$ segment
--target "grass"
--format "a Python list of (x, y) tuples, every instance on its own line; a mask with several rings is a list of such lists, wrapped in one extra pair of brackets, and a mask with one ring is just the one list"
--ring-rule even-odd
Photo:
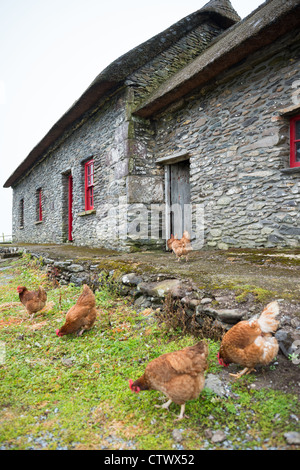
[[(285, 446), (284, 432), (296, 430), (297, 422), (289, 417), (299, 411), (297, 397), (271, 390), (254, 390), (249, 386), (254, 378), (246, 377), (232, 385), (232, 395), (227, 398), (221, 398), (205, 388), (198, 400), (187, 402), (186, 411), (190, 419), (174, 423), (175, 414), (179, 414), (179, 406), (172, 404), (169, 411), (157, 409), (153, 405), (166, 401), (159, 392), (144, 392), (137, 395), (129, 391), (128, 378), (134, 379), (142, 374), (148, 361), (160, 355), (195, 343), (195, 338), (182, 332), (178, 328), (174, 331), (159, 323), (152, 311), (148, 309), (140, 313), (135, 311), (129, 300), (117, 297), (105, 287), (95, 293), (99, 315), (93, 329), (79, 337), (72, 335), (58, 338), (54, 331), (63, 324), (66, 312), (76, 301), (82, 289), (71, 284), (67, 286), (54, 286), (38, 263), (25, 256), (11, 264), (10, 268), (0, 272), (0, 357), (0, 448), (9, 449), (147, 449), (154, 450), (226, 448), (226, 441), (215, 445), (207, 437), (207, 430), (224, 429), (231, 448), (244, 449)], [(25, 285), (35, 288), (42, 284), (48, 292), (48, 301), (53, 302), (53, 307), (48, 313), (36, 314), (32, 322), (19, 302), (16, 290), (17, 285)], [(209, 373), (218, 374), (221, 369), (215, 358), (220, 343), (208, 338), (210, 352), (209, 359)], [(182, 430), (182, 441), (178, 444), (171, 435), (175, 428)]]

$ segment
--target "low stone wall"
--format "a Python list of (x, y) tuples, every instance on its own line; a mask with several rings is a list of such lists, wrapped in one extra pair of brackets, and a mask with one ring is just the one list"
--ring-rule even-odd
[[(38, 253), (30, 252), (33, 257), (38, 260), (47, 272), (49, 278), (59, 285), (66, 285), (71, 282), (78, 286), (86, 283), (94, 289), (98, 289), (104, 286), (114, 289), (119, 295), (128, 296), (132, 299), (133, 306), (138, 312), (148, 308), (158, 309), (162, 307), (168, 295), (182, 304), (185, 313), (188, 317), (193, 318), (201, 327), (206, 316), (210, 318), (212, 327), (222, 327), (225, 331), (239, 321), (248, 319), (259, 314), (264, 306), (254, 301), (241, 304), (235, 300), (235, 293), (219, 289), (211, 291), (198, 288), (192, 280), (164, 274), (141, 272), (131, 272), (131, 266), (125, 263), (108, 258), (101, 264), (93, 264), (92, 260), (75, 262), (71, 259), (59, 260), (43, 257)], [(282, 353), (288, 358), (296, 351), (295, 341), (300, 338), (300, 319), (293, 314), (289, 315), (288, 303), (285, 303), (280, 315), (280, 324), (276, 336)], [(14, 253), (20, 253), (27, 250), (16, 249)], [(284, 301), (280, 298), (279, 303)]]

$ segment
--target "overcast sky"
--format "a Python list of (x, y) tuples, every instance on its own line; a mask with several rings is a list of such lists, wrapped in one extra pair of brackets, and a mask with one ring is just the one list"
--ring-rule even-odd
[[(108, 65), (120, 56), (205, 5), (208, 1), (194, 0), (154, 0), (147, 2), (134, 0), (0, 0), (0, 176), (0, 233), (11, 234), (12, 189), (3, 189), (3, 184), (33, 148), (44, 136), (53, 125), (80, 96), (99, 73)], [(242, 19), (264, 2), (260, 0), (232, 0), (231, 3)]]

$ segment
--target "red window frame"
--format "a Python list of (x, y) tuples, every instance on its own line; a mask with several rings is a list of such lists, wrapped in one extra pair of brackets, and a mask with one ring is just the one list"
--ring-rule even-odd
[(24, 226), (24, 199), (23, 197), (20, 201), (20, 228), (23, 228)]
[(85, 163), (85, 211), (94, 209), (94, 160), (92, 159)]
[(299, 129), (300, 127), (300, 115), (298, 115), (293, 117), (290, 120), (290, 166), (291, 168), (296, 167), (300, 167), (300, 159), (298, 162), (297, 159), (297, 146), (299, 149), (300, 145), (300, 136), (299, 134), (297, 139), (296, 130), (299, 125)]
[(43, 219), (43, 215), (42, 202), (42, 190), (40, 187), (37, 191), (38, 195), (38, 220), (40, 223)]

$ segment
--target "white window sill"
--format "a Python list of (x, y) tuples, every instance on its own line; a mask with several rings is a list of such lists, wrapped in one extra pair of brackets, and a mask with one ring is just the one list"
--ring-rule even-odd
[(86, 216), (92, 214), (96, 214), (96, 210), (94, 209), (90, 210), (89, 210), (78, 213), (77, 215), (81, 217), (82, 216)]

